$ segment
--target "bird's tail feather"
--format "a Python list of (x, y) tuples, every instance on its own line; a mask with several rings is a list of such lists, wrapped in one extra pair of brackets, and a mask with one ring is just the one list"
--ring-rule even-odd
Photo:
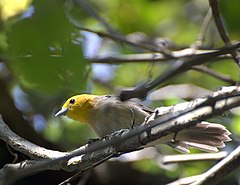
[(231, 141), (231, 138), (228, 136), (231, 134), (223, 125), (214, 123), (205, 122), (201, 122), (192, 127), (185, 129), (174, 134), (171, 134), (161, 138), (158, 142), (159, 143), (165, 143), (169, 145), (178, 151), (185, 153), (190, 153), (189, 148), (194, 148), (205, 151), (210, 152), (217, 152), (218, 148), (222, 148), (225, 147), (225, 142)]

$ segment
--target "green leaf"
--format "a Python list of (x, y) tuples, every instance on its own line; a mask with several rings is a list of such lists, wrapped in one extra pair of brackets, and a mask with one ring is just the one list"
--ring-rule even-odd
[(76, 31), (66, 18), (63, 10), (58, 1), (49, 1), (45, 0), (44, 2), (35, 1), (34, 7), (35, 11), (32, 17), (21, 21), (14, 25), (8, 35), (9, 45), (8, 53), (10, 58), (9, 65), (24, 88), (37, 90), (47, 93), (57, 93), (63, 90), (74, 92), (80, 91), (85, 86), (86, 70), (86, 62), (83, 57), (81, 46), (74, 43), (70, 36)]

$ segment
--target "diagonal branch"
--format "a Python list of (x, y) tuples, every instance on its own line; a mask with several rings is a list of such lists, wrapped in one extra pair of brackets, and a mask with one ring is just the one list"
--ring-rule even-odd
[(203, 21), (200, 29), (200, 33), (198, 35), (197, 40), (194, 45), (195, 49), (196, 48), (202, 47), (205, 39), (207, 29), (208, 29), (210, 22), (212, 18), (212, 13), (210, 7)]
[(87, 28), (75, 24), (76, 28), (80, 29), (80, 30), (97, 34), (98, 36), (103, 37), (109, 38), (113, 40), (118, 41), (118, 42), (127, 44), (131, 46), (147, 50), (149, 51), (161, 53), (166, 56), (170, 57), (170, 54), (166, 50), (158, 48), (156, 46), (148, 44), (142, 44), (135, 42), (134, 42), (130, 40), (126, 37), (121, 35), (107, 33), (99, 31), (97, 31)]
[(133, 98), (145, 98), (148, 92), (163, 83), (177, 75), (184, 72), (188, 70), (194, 66), (203, 64), (221, 55), (229, 53), (239, 48), (240, 48), (240, 43), (236, 43), (236, 44), (228, 46), (226, 46), (216, 51), (209, 53), (200, 54), (197, 56), (188, 57), (184, 60), (185, 59), (179, 59), (174, 65), (169, 68), (171, 69), (166, 69), (166, 71), (155, 79), (138, 87), (137, 87), (133, 90), (123, 90), (120, 94), (120, 99), (123, 101)]
[(112, 28), (104, 18), (100, 16), (94, 8), (85, 0), (76, 0), (75, 2), (82, 8), (90, 15), (100, 22), (106, 29), (109, 33), (115, 33), (116, 35), (117, 31)]
[(195, 66), (191, 68), (194, 70), (208, 74), (214, 77), (227, 83), (231, 85), (233, 85), (237, 84), (237, 81), (233, 80), (231, 77), (224, 74), (222, 74), (216, 71), (212, 70), (209, 68), (205, 66)]
[(113, 134), (105, 138), (95, 142), (90, 145), (86, 145), (71, 152), (65, 153), (48, 150), (26, 142), (21, 138), (17, 138), (10, 130), (0, 118), (1, 139), (10, 144), (13, 148), (22, 152), (30, 156), (34, 159), (42, 158), (43, 160), (26, 161), (21, 163), (5, 165), (0, 171), (0, 181), (3, 184), (11, 184), (20, 178), (45, 170), (55, 170), (64, 169), (70, 171), (77, 169), (83, 171), (92, 167), (97, 163), (111, 156), (119, 155), (136, 150), (143, 146), (143, 143), (146, 144), (168, 135), (168, 134), (175, 133), (184, 129), (187, 129), (205, 119), (212, 117), (216, 115), (220, 115), (227, 110), (240, 105), (240, 87), (236, 86), (226, 87), (216, 92), (210, 97), (203, 99), (197, 99), (193, 101), (178, 104), (174, 106), (167, 107), (156, 109), (155, 113), (147, 120), (148, 124), (145, 123), (138, 127), (133, 129), (127, 129)]
[[(224, 27), (223, 22), (220, 15), (218, 3), (218, 0), (209, 0), (209, 2), (212, 12), (213, 17), (217, 27), (219, 33), (221, 37), (221, 38), (225, 44), (226, 45), (231, 45), (231, 41), (230, 40), (227, 32)], [(232, 57), (238, 65), (239, 67), (240, 65), (240, 57), (239, 57), (237, 52), (235, 51), (231, 51), (231, 53)]]
[(209, 0), (209, 2), (212, 12), (213, 17), (215, 22), (220, 35), (224, 43), (227, 45), (231, 44), (227, 31), (225, 29), (220, 15), (219, 8), (217, 0)]
[(238, 146), (234, 151), (225, 158), (206, 172), (201, 175), (199, 175), (198, 179), (190, 185), (205, 185), (209, 184), (213, 185), (218, 183), (220, 181), (227, 175), (234, 170), (239, 167), (240, 163), (240, 146)]

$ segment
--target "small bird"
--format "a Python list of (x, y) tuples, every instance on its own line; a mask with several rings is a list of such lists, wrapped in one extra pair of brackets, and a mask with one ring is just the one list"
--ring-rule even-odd
[[(86, 123), (99, 137), (103, 137), (121, 129), (129, 129), (138, 125), (144, 122), (145, 118), (151, 115), (155, 111), (139, 103), (130, 100), (122, 102), (117, 96), (107, 95), (100, 96), (96, 95), (86, 94), (81, 95), (77, 95), (70, 98), (65, 102), (60, 111), (55, 114), (55, 116), (65, 115), (70, 118), (74, 120), (78, 121), (82, 123)], [(181, 152), (186, 153), (190, 153), (189, 148), (196, 148), (204, 151), (211, 152), (217, 152), (219, 147), (220, 148), (225, 146), (224, 142), (231, 141), (231, 138), (229, 137), (230, 133), (223, 125), (214, 123), (202, 122), (187, 129), (183, 129), (177, 133), (170, 134), (161, 138), (157, 140), (154, 144), (167, 144), (171, 146), (175, 149)]]

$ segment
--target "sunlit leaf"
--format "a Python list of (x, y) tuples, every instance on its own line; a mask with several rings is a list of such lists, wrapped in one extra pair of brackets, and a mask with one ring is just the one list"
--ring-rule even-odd
[(6, 20), (11, 17), (23, 12), (23, 11), (27, 9), (30, 4), (31, 4), (32, 0), (1, 0), (0, 3), (0, 17), (2, 20)]

